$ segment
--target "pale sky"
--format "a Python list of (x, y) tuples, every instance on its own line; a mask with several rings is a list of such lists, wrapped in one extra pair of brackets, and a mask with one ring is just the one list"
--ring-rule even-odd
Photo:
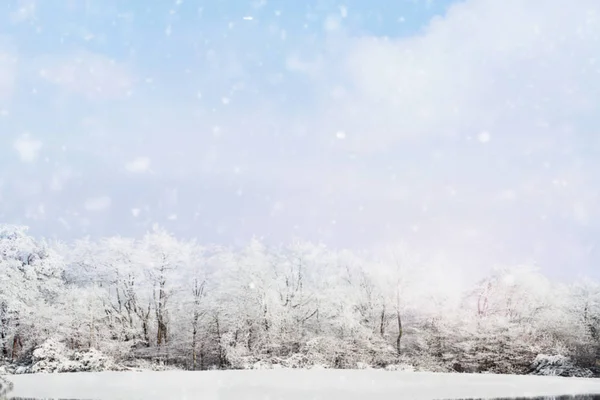
[(273, 243), (299, 238), (352, 249), (368, 249), (402, 241), (421, 252), (473, 270), (506, 263), (535, 263), (554, 276), (571, 277), (581, 273), (599, 277), (600, 193), (600, 1), (588, 0), (345, 1), (233, 0), (122, 1), (114, 0), (9, 1), (0, 11), (0, 222), (30, 225), (33, 234), (68, 239), (91, 235), (140, 235), (156, 222), (181, 237), (197, 237), (201, 242), (238, 245), (256, 236)]

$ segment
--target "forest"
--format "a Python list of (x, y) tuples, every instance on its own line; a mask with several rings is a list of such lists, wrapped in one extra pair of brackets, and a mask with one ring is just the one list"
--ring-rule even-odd
[(256, 239), (241, 248), (204, 245), (194, 240), (182, 240), (157, 227), (140, 238), (112, 237), (61, 242), (31, 237), (26, 226), (1, 225), (0, 232), (0, 368), (9, 373), (54, 372), (139, 368), (168, 369), (343, 368), (384, 368), (394, 370), (420, 370), (446, 372), (529, 373), (587, 376), (598, 375), (600, 364), (600, 284), (585, 278), (570, 284), (549, 280), (536, 268), (521, 265), (494, 268), (482, 279), (466, 287), (455, 286), (449, 278), (454, 272), (400, 246), (385, 254), (358, 253), (300, 241), (274, 247)]

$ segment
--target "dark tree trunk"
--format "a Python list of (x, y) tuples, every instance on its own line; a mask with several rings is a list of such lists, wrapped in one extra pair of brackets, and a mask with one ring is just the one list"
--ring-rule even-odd
[(399, 309), (397, 312), (398, 333), (398, 334), (396, 342), (396, 346), (398, 355), (401, 355), (402, 351), (401, 350), (401, 341), (403, 334), (403, 329), (401, 315)]
[(15, 334), (13, 338), (12, 352), (11, 356), (11, 360), (14, 361), (18, 356), (23, 346), (21, 337), (19, 334)]
[(380, 323), (380, 334), (382, 337), (385, 336), (385, 328), (386, 310), (384, 305), (381, 312)]

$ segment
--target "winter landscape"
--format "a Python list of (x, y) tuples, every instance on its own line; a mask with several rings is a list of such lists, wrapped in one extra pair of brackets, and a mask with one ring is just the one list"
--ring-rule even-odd
[[(272, 247), (257, 240), (240, 249), (204, 246), (191, 240), (180, 240), (157, 227), (139, 239), (117, 237), (61, 243), (32, 238), (24, 227), (2, 226), (0, 232), (2, 276), (0, 296), (0, 337), (4, 373), (18, 375), (10, 378), (20, 396), (39, 396), (49, 390), (65, 398), (81, 398), (86, 393), (111, 399), (128, 385), (140, 387), (139, 399), (178, 388), (182, 399), (197, 391), (210, 396), (239, 396), (238, 388), (243, 388), (245, 398), (263, 398), (263, 391), (292, 398), (305, 398), (316, 386), (320, 396), (342, 390), (360, 397), (380, 392), (383, 397), (416, 388), (415, 397), (446, 394), (461, 397), (515, 396), (522, 390), (532, 395), (600, 393), (599, 371), (600, 285), (589, 280), (570, 285), (553, 282), (535, 269), (523, 266), (494, 270), (489, 276), (464, 290), (448, 285), (448, 272), (410, 256), (404, 248), (395, 249), (385, 258), (375, 258), (304, 242)], [(577, 378), (503, 377), (471, 373), (554, 375)], [(52, 373), (92, 372), (88, 375), (28, 375)], [(197, 375), (175, 371), (214, 370)], [(234, 373), (218, 370), (257, 370)], [(341, 373), (329, 370), (355, 370)], [(464, 373), (447, 375), (430, 373)], [(122, 371), (109, 374), (100, 371)]]
[(597, 247), (600, 230), (600, 4), (599, 0), (446, 0), (221, 0), (179, 0), (123, 2), (118, 0), (6, 0), (0, 10), (0, 399), (384, 399), (553, 398), (560, 395), (600, 396), (600, 259)]

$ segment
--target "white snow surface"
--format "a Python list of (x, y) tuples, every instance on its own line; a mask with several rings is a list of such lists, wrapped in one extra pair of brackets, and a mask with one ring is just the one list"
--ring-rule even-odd
[(480, 398), (592, 394), (600, 394), (600, 379), (480, 374), (450, 374), (415, 372), (393, 372), (378, 370), (254, 370), (250, 371), (211, 371), (113, 372), (15, 375), (9, 377), (14, 383), (13, 397), (34, 398), (43, 398), (151, 400), (204, 399), (316, 399), (367, 399), (371, 400), (399, 398), (424, 399)]

